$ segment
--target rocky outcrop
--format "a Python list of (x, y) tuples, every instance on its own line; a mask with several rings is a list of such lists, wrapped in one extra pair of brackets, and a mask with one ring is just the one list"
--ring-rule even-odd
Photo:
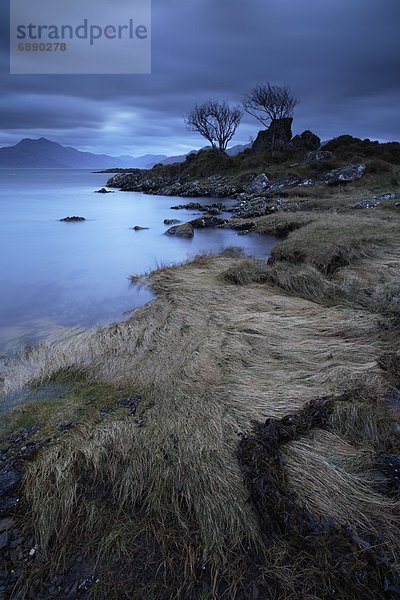
[(100, 189), (95, 191), (95, 193), (106, 194), (111, 193), (115, 193), (114, 191), (108, 190), (104, 187)]
[(115, 187), (119, 188), (123, 191), (136, 191), (151, 194), (170, 196), (193, 197), (232, 197), (239, 191), (237, 187), (232, 185), (227, 178), (219, 175), (210, 176), (206, 180), (202, 182), (194, 180), (187, 176), (169, 175), (171, 176), (149, 174), (149, 171), (143, 170), (136, 170), (129, 173), (119, 173), (110, 178), (107, 183), (107, 187)]
[(128, 228), (135, 231), (147, 230), (149, 229), (148, 227), (144, 227), (137, 225), (133, 226), (135, 227)]
[(175, 225), (180, 223), (180, 220), (176, 219), (164, 219), (163, 223), (168, 226)]
[(183, 238), (189, 239), (194, 237), (194, 226), (190, 223), (185, 223), (187, 224), (177, 225), (170, 228), (165, 232), (166, 235)]
[(284, 118), (282, 119), (277, 119), (273, 121), (267, 130), (263, 130), (258, 133), (257, 137), (252, 146), (253, 152), (263, 152), (267, 150), (274, 149), (278, 150), (284, 148), (292, 140), (292, 126), (293, 118)]
[(311, 151), (316, 151), (320, 148), (321, 142), (320, 138), (315, 134), (308, 130), (305, 130), (302, 134), (294, 136), (291, 142), (291, 146), (293, 149)]
[(221, 203), (214, 203), (210, 205), (206, 205), (194, 202), (190, 202), (190, 203), (182, 205), (178, 205), (170, 207), (171, 209), (176, 210), (182, 210), (182, 209), (199, 211), (204, 212), (215, 215), (220, 213), (226, 210), (226, 207)]
[[(149, 175), (148, 171), (137, 170), (131, 173), (117, 174), (108, 181), (107, 185), (111, 187), (118, 187), (126, 191), (141, 191), (145, 193), (172, 196), (201, 196), (237, 198), (243, 200), (247, 200), (261, 196), (277, 194), (285, 190), (299, 186), (306, 187), (321, 185), (332, 185), (354, 181), (361, 178), (365, 172), (366, 168), (365, 164), (358, 164), (332, 170), (320, 176), (304, 179), (294, 175), (271, 182), (266, 174), (248, 173), (237, 178), (232, 182), (227, 176), (212, 176), (202, 180), (189, 180), (188, 175), (183, 178), (175, 175), (175, 180), (159, 175)], [(190, 201), (188, 204), (173, 206), (172, 209), (185, 209), (202, 211), (215, 216), (226, 210), (225, 206), (221, 203), (216, 203), (205, 205)], [(331, 151), (309, 150), (305, 162), (320, 161), (334, 158)], [(313, 135), (306, 131), (306, 135), (300, 136), (306, 144), (313, 145), (310, 141)]]

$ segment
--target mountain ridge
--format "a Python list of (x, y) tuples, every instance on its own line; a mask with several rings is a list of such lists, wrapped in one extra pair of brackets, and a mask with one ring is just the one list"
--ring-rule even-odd
[(104, 154), (96, 154), (79, 150), (71, 146), (65, 146), (44, 137), (38, 138), (23, 138), (17, 144), (0, 148), (0, 168), (67, 168), (96, 169), (117, 167), (126, 168), (146, 168), (150, 164), (154, 164), (166, 158), (166, 155), (156, 155), (148, 154), (136, 157), (127, 155), (117, 156), (112, 156)]

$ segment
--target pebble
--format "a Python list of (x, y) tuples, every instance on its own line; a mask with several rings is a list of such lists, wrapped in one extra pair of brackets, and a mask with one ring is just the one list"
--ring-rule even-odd
[(4, 531), (0, 536), (0, 551), (8, 546), (9, 539), (9, 535), (7, 531)]
[(16, 524), (15, 521), (11, 518), (5, 518), (1, 520), (0, 521), (0, 533), (4, 531), (12, 529), (15, 525)]

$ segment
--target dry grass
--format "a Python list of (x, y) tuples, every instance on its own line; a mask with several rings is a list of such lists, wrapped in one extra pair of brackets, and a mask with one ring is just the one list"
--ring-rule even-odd
[[(373, 531), (377, 534), (383, 531), (393, 538), (392, 543), (396, 543), (400, 518), (398, 512), (399, 504), (396, 500), (385, 499), (382, 495), (374, 491), (377, 481), (374, 471), (376, 464), (376, 455), (370, 448), (363, 446), (354, 447), (337, 435), (326, 431), (316, 430), (313, 434), (290, 443), (285, 447), (284, 452), (289, 488), (299, 496), (306, 507), (311, 513), (322, 517), (331, 516), (340, 524), (349, 525), (359, 532)], [(303, 494), (306, 488), (308, 494)]]
[[(65, 559), (67, 565), (84, 548), (99, 570), (107, 561), (111, 570), (101, 597), (125, 597), (127, 588), (146, 598), (199, 597), (198, 581), (202, 581), (209, 594), (236, 596), (253, 550), (262, 556), (266, 549), (242, 479), (236, 456), (238, 435), (249, 430), (253, 421), (293, 414), (318, 395), (337, 397), (367, 381), (375, 392), (383, 386), (378, 359), (385, 347), (376, 315), (349, 308), (329, 308), (289, 295), (274, 287), (252, 283), (246, 286), (227, 285), (222, 274), (237, 267), (243, 258), (203, 256), (188, 264), (158, 270), (149, 277), (159, 298), (135, 313), (133, 320), (82, 334), (50, 348), (42, 347), (9, 365), (3, 376), (6, 390), (31, 382), (45, 381), (62, 369), (82, 369), (94, 383), (129, 387), (146, 398), (135, 417), (117, 417), (98, 423), (89, 420), (62, 441), (47, 449), (31, 464), (26, 476), (27, 523), (33, 523), (37, 541), (52, 562)], [(356, 496), (353, 464), (363, 453), (355, 446), (346, 445), (349, 461), (339, 469), (327, 450), (332, 439), (319, 437), (318, 444), (310, 450), (307, 441), (294, 442), (287, 449), (288, 473), (299, 497), (319, 513), (331, 513), (332, 500), (319, 486), (337, 489), (334, 514), (355, 527), (385, 528), (394, 505), (373, 490), (374, 482), (364, 477)], [(323, 470), (311, 486), (307, 463)], [(117, 564), (122, 555), (126, 569), (119, 574)]]
[(373, 256), (383, 248), (393, 248), (396, 244), (399, 225), (399, 219), (397, 215), (394, 217), (379, 213), (364, 212), (364, 213), (341, 214), (327, 213), (299, 230), (291, 233), (287, 239), (272, 250), (272, 259), (276, 261), (286, 261), (294, 263), (306, 263), (329, 275), (341, 267), (352, 264), (361, 259)]

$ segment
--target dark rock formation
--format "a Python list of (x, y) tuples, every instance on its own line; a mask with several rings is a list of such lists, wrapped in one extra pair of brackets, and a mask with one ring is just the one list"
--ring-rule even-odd
[(163, 223), (166, 225), (170, 226), (173, 225), (178, 224), (181, 222), (177, 219), (164, 219)]
[(187, 223), (186, 224), (178, 225), (172, 227), (168, 229), (165, 233), (166, 235), (183, 238), (188, 239), (193, 238), (194, 236), (194, 229), (192, 225), (193, 224)]
[(66, 217), (59, 220), (62, 222), (81, 222), (87, 220), (83, 217), (79, 216), (72, 216), (70, 217)]
[(95, 191), (95, 193), (107, 194), (110, 193), (115, 193), (114, 191), (108, 190), (104, 187), (100, 189)]
[(222, 225), (226, 223), (226, 221), (222, 219), (219, 219), (213, 216), (204, 216), (206, 217), (201, 217), (193, 220), (189, 222), (192, 227), (196, 229), (197, 228), (206, 228), (217, 227)]
[(294, 149), (312, 151), (317, 151), (320, 147), (321, 141), (319, 137), (310, 131), (306, 129), (302, 134), (294, 136), (291, 141), (291, 145)]
[(176, 210), (186, 209), (187, 210), (193, 210), (205, 212), (212, 214), (220, 214), (225, 208), (224, 204), (220, 203), (215, 203), (210, 205), (206, 205), (198, 203), (191, 202), (183, 205), (178, 205), (170, 207), (171, 209)]
[(270, 182), (268, 176), (264, 173), (260, 173), (262, 174), (257, 175), (245, 189), (246, 193), (251, 194), (261, 194), (268, 186)]
[(137, 231), (146, 230), (150, 229), (148, 227), (144, 227), (136, 225), (136, 226), (129, 228), (132, 230)]
[(259, 132), (256, 139), (253, 144), (252, 149), (255, 152), (263, 152), (273, 148), (278, 150), (283, 148), (292, 140), (292, 128), (291, 130), (293, 119), (291, 118), (284, 118), (282, 119), (277, 119), (273, 121), (267, 130), (263, 130)]

